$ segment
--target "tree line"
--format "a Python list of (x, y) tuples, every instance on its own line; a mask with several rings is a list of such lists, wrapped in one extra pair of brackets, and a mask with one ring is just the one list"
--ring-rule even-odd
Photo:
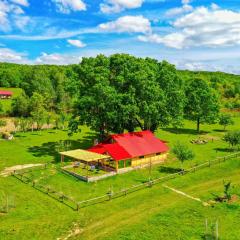
[(41, 118), (46, 122), (50, 115), (54, 113), (61, 116), (66, 115), (71, 115), (70, 126), (71, 132), (77, 131), (79, 125), (85, 124), (99, 133), (102, 138), (110, 132), (121, 133), (125, 131), (133, 131), (138, 128), (154, 131), (159, 127), (172, 126), (177, 128), (182, 126), (184, 117), (196, 121), (196, 127), (199, 132), (201, 123), (214, 123), (218, 119), (221, 99), (226, 98), (225, 84), (230, 84), (232, 88), (231, 98), (238, 98), (239, 91), (238, 76), (219, 73), (195, 73), (187, 71), (177, 71), (175, 66), (165, 61), (159, 61), (149, 58), (139, 58), (126, 54), (116, 54), (109, 57), (102, 55), (92, 58), (83, 58), (81, 64), (65, 66), (34, 66), (10, 64), (0, 64), (0, 87), (21, 87), (25, 92), (12, 100), (12, 115), (20, 117), (30, 117), (41, 126)]

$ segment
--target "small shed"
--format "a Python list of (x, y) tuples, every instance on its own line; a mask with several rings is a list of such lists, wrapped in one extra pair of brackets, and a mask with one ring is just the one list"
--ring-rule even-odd
[(0, 98), (3, 99), (8, 99), (12, 97), (13, 93), (10, 91), (0, 90)]

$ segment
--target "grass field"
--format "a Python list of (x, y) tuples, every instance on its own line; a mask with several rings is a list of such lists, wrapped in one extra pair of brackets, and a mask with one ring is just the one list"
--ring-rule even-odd
[[(13, 200), (16, 207), (11, 209), (8, 214), (0, 214), (0, 239), (63, 239), (69, 235), (69, 239), (182, 239), (202, 239), (205, 232), (205, 220), (208, 219), (209, 223), (218, 221), (220, 239), (238, 239), (240, 231), (237, 227), (240, 209), (240, 202), (217, 204), (213, 207), (204, 207), (201, 203), (185, 197), (165, 188), (160, 184), (111, 201), (83, 208), (77, 212), (28, 185), (24, 184), (12, 176), (5, 178), (0, 178), (0, 202), (8, 197)], [(94, 135), (88, 128), (83, 127), (81, 132), (69, 138), (67, 132), (55, 130), (38, 132), (18, 133), (13, 141), (0, 141), (0, 171), (6, 167), (20, 164), (53, 162), (53, 167), (46, 170), (34, 171), (32, 176), (42, 184), (49, 186), (72, 197), (78, 201), (105, 194), (110, 188), (114, 191), (147, 181), (149, 177), (149, 169), (143, 169), (116, 176), (94, 183), (86, 183), (58, 172), (55, 167), (59, 165), (59, 156), (57, 152), (67, 148), (86, 148), (93, 143)], [(234, 159), (218, 165), (163, 183), (205, 201), (213, 199), (212, 193), (223, 194), (223, 180), (231, 180), (234, 185), (232, 191), (236, 194), (240, 195), (240, 160)], [(196, 156), (194, 160), (184, 163), (184, 167), (189, 167), (195, 164), (229, 154), (229, 147), (222, 139), (224, 133), (219, 125), (202, 125), (202, 137), (210, 142), (205, 145), (194, 145), (189, 142), (199, 137), (195, 133), (195, 123), (186, 121), (184, 129), (180, 129), (177, 133), (172, 129), (159, 129), (156, 134), (159, 138), (166, 140), (171, 147), (177, 140), (186, 143), (192, 148)], [(178, 170), (180, 163), (171, 156), (165, 165), (154, 166), (151, 173), (152, 178), (160, 177)], [(240, 129), (240, 123), (239, 118), (235, 118), (235, 125), (228, 129)]]
[[(4, 112), (7, 112), (11, 110), (11, 107), (12, 99), (0, 99), (1, 104), (2, 102)], [(4, 90), (13, 92), (13, 97), (17, 97), (18, 96), (22, 93), (22, 89), (18, 88), (0, 88), (0, 90)]]

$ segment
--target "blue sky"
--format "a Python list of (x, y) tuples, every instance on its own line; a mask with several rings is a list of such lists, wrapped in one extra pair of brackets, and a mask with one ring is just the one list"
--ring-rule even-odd
[(216, 1), (200, 0), (40, 0), (0, 0), (0, 61), (33, 64), (67, 64), (80, 62), (82, 57), (95, 56), (101, 53), (108, 55), (116, 53), (127, 53), (142, 57), (152, 57), (160, 60), (165, 59), (176, 65), (180, 69), (222, 71), (240, 74), (240, 7), (239, 0)]

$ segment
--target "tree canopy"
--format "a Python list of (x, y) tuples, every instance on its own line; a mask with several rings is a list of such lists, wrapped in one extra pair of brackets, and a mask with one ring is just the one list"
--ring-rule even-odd
[(214, 89), (210, 87), (206, 81), (196, 78), (198, 79), (193, 79), (189, 81), (186, 87), (186, 98), (185, 113), (186, 117), (197, 122), (197, 130), (199, 133), (200, 129), (200, 124), (203, 123), (209, 123), (209, 124), (213, 123), (217, 120), (220, 108), (220, 106), (217, 93), (214, 90)]
[[(126, 131), (133, 131), (138, 128), (154, 131), (158, 128), (168, 126), (181, 127), (184, 117), (196, 121), (198, 132), (202, 123), (213, 123), (217, 119), (220, 106), (218, 99), (221, 98), (221, 107), (235, 108), (240, 107), (240, 76), (222, 73), (194, 72), (176, 70), (175, 66), (165, 61), (159, 61), (149, 58), (140, 58), (125, 54), (115, 54), (108, 57), (101, 55), (95, 57), (83, 58), (80, 64), (64, 66), (40, 65), (23, 65), (0, 63), (0, 87), (19, 87), (23, 89), (23, 95), (13, 98), (12, 109), (13, 115), (21, 117), (38, 116), (44, 117), (49, 123), (49, 117), (55, 114), (59, 116), (55, 119), (64, 119), (60, 116), (72, 115), (70, 130), (78, 130), (78, 124), (85, 124), (99, 133), (102, 137), (110, 132), (120, 133)], [(39, 99), (43, 107), (33, 110), (33, 98)]]

